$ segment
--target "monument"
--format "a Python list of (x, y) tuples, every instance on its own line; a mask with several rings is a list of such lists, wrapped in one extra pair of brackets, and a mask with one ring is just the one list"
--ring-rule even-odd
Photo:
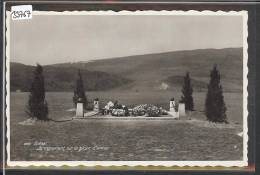
[(82, 98), (79, 98), (77, 103), (76, 110), (76, 117), (84, 117), (84, 112), (83, 103), (81, 99)]
[(97, 97), (94, 101), (94, 109), (92, 109), (96, 112), (99, 112), (99, 99)]
[(186, 116), (185, 107), (185, 103), (179, 103), (178, 110), (180, 116)]

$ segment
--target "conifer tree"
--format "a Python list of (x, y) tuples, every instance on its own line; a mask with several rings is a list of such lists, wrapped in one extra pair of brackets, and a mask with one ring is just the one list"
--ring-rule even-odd
[(191, 84), (191, 80), (190, 77), (189, 72), (187, 72), (185, 77), (184, 78), (184, 82), (182, 90), (183, 96), (182, 94), (181, 101), (183, 101), (185, 104), (185, 109), (191, 111), (192, 111), (194, 110), (194, 106), (192, 94), (193, 94), (193, 89)]
[(45, 100), (45, 89), (44, 82), (43, 69), (41, 65), (37, 64), (36, 68), (35, 68), (33, 81), (31, 85), (30, 92), (27, 109), (26, 111), (29, 115), (30, 117), (39, 119), (40, 120), (48, 120), (48, 105), (46, 101)]
[(74, 92), (73, 102), (76, 107), (77, 103), (78, 102), (84, 103), (83, 104), (85, 110), (87, 106), (87, 99), (85, 93), (84, 86), (81, 73), (79, 69), (78, 72), (78, 76), (76, 82), (76, 86)]
[(210, 74), (210, 81), (208, 86), (208, 90), (206, 98), (205, 109), (207, 120), (211, 121), (212, 122), (224, 123), (228, 123), (227, 121), (226, 112), (226, 108), (224, 100), (223, 92), (222, 91), (222, 87), (220, 83), (220, 74), (218, 70), (216, 65), (214, 65), (214, 67)]

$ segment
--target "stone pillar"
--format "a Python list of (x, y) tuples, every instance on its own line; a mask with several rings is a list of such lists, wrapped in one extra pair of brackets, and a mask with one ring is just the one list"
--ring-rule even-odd
[(84, 117), (84, 112), (83, 103), (78, 102), (77, 104), (76, 111), (76, 117)]
[(185, 104), (183, 103), (179, 103), (178, 109), (179, 115), (180, 116), (186, 116), (185, 108)]
[(96, 99), (94, 101), (94, 109), (92, 109), (96, 112), (99, 112), (99, 101), (100, 100)]

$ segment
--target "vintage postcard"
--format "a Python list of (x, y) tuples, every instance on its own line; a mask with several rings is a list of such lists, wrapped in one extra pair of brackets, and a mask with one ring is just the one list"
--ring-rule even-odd
[(34, 165), (75, 166), (113, 166), (140, 166), (205, 166), (242, 167), (248, 165), (247, 146), (248, 141), (247, 78), (248, 69), (247, 38), (247, 11), (155, 11), (67, 11), (63, 12), (45, 11), (31, 11), (31, 8), (23, 7), (24, 11), (14, 9), (6, 14), (6, 66), (7, 94), (6, 98), (7, 110), (7, 163), (9, 167)]

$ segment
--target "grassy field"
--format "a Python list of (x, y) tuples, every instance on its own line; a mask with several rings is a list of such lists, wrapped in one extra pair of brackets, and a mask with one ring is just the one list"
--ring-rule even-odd
[[(230, 124), (219, 127), (215, 127), (209, 126), (205, 119), (203, 112), (204, 108), (205, 93), (194, 93), (195, 110), (190, 117), (194, 120), (186, 120), (185, 118), (180, 120), (162, 121), (158, 120), (154, 121), (121, 121), (101, 120), (75, 120), (67, 122), (36, 122), (34, 125), (26, 126), (18, 124), (28, 118), (24, 111), (28, 96), (28, 93), (11, 93), (11, 114), (10, 118), (11, 122), (11, 137), (10, 144), (11, 160), (99, 160), (242, 160), (242, 137), (237, 136), (237, 133), (242, 131), (242, 93), (225, 93), (225, 99), (228, 111), (227, 114)], [(120, 92), (109, 91), (105, 92), (87, 92), (88, 99), (100, 98), (103, 103), (108, 100), (117, 100), (123, 104), (130, 105), (144, 103), (156, 104), (165, 107), (167, 110), (169, 98), (173, 96), (178, 99), (180, 94), (168, 91), (140, 92)], [(45, 94), (49, 105), (49, 117), (53, 119), (70, 118), (75, 114), (67, 110), (73, 108), (72, 99), (73, 93), (50, 93)]]

